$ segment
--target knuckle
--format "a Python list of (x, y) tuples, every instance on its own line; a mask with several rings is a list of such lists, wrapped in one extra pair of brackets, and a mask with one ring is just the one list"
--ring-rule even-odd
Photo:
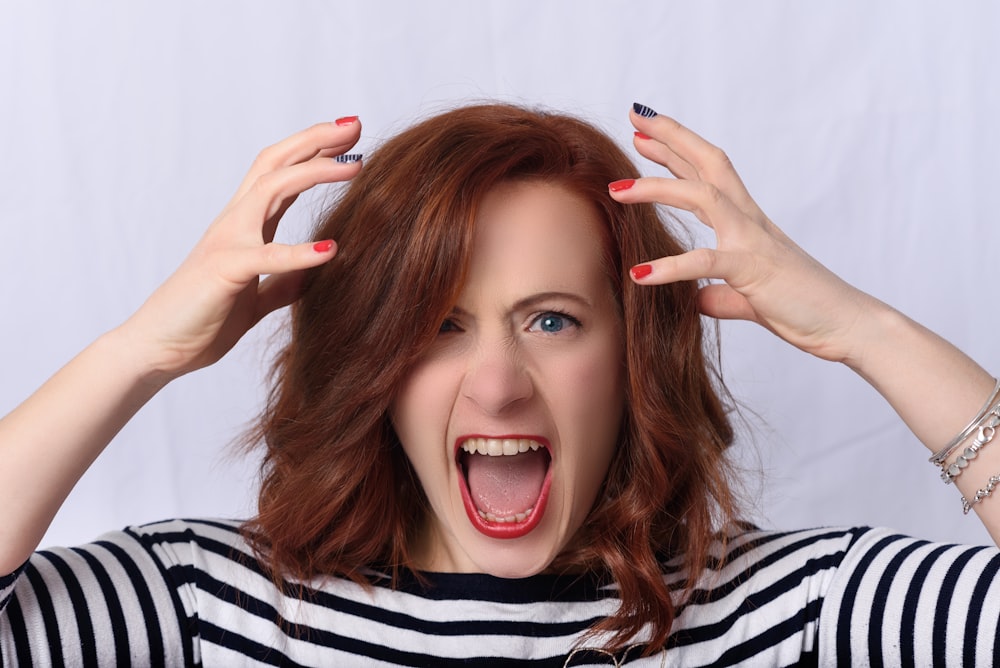
[(703, 181), (699, 183), (700, 190), (699, 199), (702, 203), (702, 208), (711, 207), (716, 206), (724, 200), (725, 196), (723, 192), (713, 183)]
[(672, 133), (675, 133), (679, 131), (683, 131), (685, 129), (683, 125), (677, 120), (671, 117), (667, 117), (661, 116), (665, 121), (667, 125), (667, 130)]
[(258, 176), (250, 186), (250, 191), (255, 197), (265, 201), (273, 199), (277, 196), (281, 185), (281, 180), (279, 176), (276, 172), (266, 172)]
[(280, 162), (280, 158), (283, 152), (281, 142), (277, 142), (262, 149), (257, 155), (253, 162), (254, 167), (269, 170), (275, 168)]
[(691, 263), (696, 272), (700, 275), (711, 275), (716, 267), (716, 255), (712, 250), (705, 248), (700, 248), (692, 251), (687, 255)]
[(717, 166), (728, 166), (732, 164), (728, 154), (721, 148), (713, 145), (707, 151), (709, 162)]
[(704, 170), (709, 177), (720, 177), (724, 174), (734, 171), (733, 163), (727, 153), (722, 149), (712, 145), (707, 151)]
[(273, 269), (278, 268), (288, 263), (290, 256), (291, 249), (285, 245), (271, 242), (266, 244), (262, 247), (262, 259), (264, 266)]

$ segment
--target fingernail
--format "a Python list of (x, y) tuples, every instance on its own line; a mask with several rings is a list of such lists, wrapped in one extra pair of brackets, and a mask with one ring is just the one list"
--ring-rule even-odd
[(652, 266), (649, 264), (641, 264), (635, 266), (631, 268), (630, 272), (633, 278), (637, 280), (644, 278), (652, 273)]
[(609, 183), (609, 190), (613, 192), (617, 192), (629, 189), (634, 185), (636, 179), (624, 179)]
[(646, 140), (652, 139), (651, 137), (641, 132), (635, 130), (634, 135), (634, 136), (639, 139)]
[(358, 116), (345, 116), (335, 120), (335, 124), (339, 126), (348, 126), (354, 123), (358, 120)]
[(657, 112), (651, 108), (646, 106), (639, 103), (633, 103), (633, 109), (636, 114), (642, 117), (647, 118), (652, 118), (657, 116)]
[(364, 154), (343, 154), (334, 157), (334, 160), (339, 163), (354, 163), (362, 160)]
[(317, 242), (313, 245), (313, 250), (318, 253), (324, 253), (330, 251), (332, 248), (334, 243), (333, 240), (325, 240)]

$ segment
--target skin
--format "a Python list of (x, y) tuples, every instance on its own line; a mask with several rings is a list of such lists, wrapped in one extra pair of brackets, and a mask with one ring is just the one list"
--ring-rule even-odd
[[(28, 558), (71, 489), (122, 426), (167, 382), (216, 361), (260, 318), (298, 298), (303, 270), (335, 259), (336, 246), (284, 245), (272, 242), (276, 226), (297, 195), (317, 184), (351, 179), (362, 164), (342, 164), (330, 159), (350, 150), (360, 138), (361, 122), (352, 117), (313, 126), (262, 151), (235, 195), (185, 261), (130, 319), (96, 340), (0, 422), (0, 507), (6, 512), (0, 530), (0, 575), (12, 572)], [(641, 117), (632, 112), (629, 119), (640, 134), (633, 142), (638, 153), (666, 168), (677, 178), (647, 177), (611, 188), (609, 195), (624, 204), (652, 201), (692, 212), (716, 232), (716, 248), (699, 248), (674, 257), (652, 258), (637, 283), (652, 286), (680, 280), (717, 280), (701, 292), (701, 308), (707, 316), (754, 321), (798, 348), (822, 358), (843, 363), (869, 382), (890, 404), (929, 451), (934, 452), (961, 430), (991, 393), (995, 378), (957, 348), (883, 303), (853, 288), (825, 269), (781, 232), (754, 202), (724, 152), (667, 116)], [(470, 533), (448, 486), (428, 485), (434, 512), (424, 553), (425, 565), (446, 568), (451, 562), (499, 574), (517, 575), (540, 571), (572, 537), (596, 492), (596, 473), (578, 476), (566, 432), (556, 432), (552, 503), (539, 527), (523, 538), (503, 542)], [(502, 339), (518, 365), (489, 363), (502, 372), (494, 388), (529, 387), (530, 393), (492, 413), (452, 387), (454, 412), (435, 417), (437, 469), (450, 466), (448, 445), (442, 443), (478, 415), (487, 428), (508, 428), (507, 419), (523, 406), (533, 429), (562, 428), (565, 420), (549, 384), (526, 382), (555, 377), (534, 375), (522, 321), (503, 338), (496, 313), (479, 311), (480, 292), (467, 293), (483, 340), (459, 355), (498, 350), (491, 338)], [(984, 448), (973, 470), (954, 481), (959, 492), (971, 499), (990, 473), (1000, 471), (1000, 446)], [(594, 234), (569, 234), (525, 272), (556, 265), (569, 277), (567, 247), (578, 236), (594, 239)], [(1000, 505), (994, 497), (973, 508), (995, 540), (1000, 541)], [(576, 233), (592, 213), (579, 201)], [(59, 416), (60, 429), (52, 429), (52, 416)], [(501, 303), (481, 303), (496, 312)], [(413, 417), (398, 411), (399, 423)]]
[[(417, 550), (419, 565), (426, 570), (453, 572), (484, 572), (503, 577), (524, 577), (542, 571), (566, 548), (589, 512), (604, 479), (617, 441), (624, 405), (623, 343), (619, 310), (601, 260), (600, 221), (592, 205), (561, 188), (537, 182), (504, 183), (485, 198), (478, 221), (470, 275), (451, 317), (442, 327), (438, 340), (406, 379), (391, 410), (395, 428), (433, 509)], [(462, 501), (455, 445), (472, 434), (493, 437), (518, 435), (547, 443), (551, 452), (549, 497), (537, 525), (525, 535), (513, 538), (490, 537), (475, 528)]]

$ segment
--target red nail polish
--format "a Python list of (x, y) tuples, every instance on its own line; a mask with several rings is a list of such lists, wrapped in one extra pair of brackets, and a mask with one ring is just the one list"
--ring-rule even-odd
[(358, 120), (358, 116), (345, 116), (347, 117), (342, 117), (335, 120), (335, 124), (339, 126), (348, 126), (354, 123)]
[(639, 131), (635, 131), (634, 136), (639, 139), (646, 140), (652, 139), (651, 137)]
[(334, 241), (330, 240), (325, 240), (317, 242), (313, 245), (313, 249), (315, 252), (322, 253), (328, 252), (333, 246)]
[(652, 272), (652, 266), (649, 264), (641, 264), (635, 266), (631, 268), (630, 272), (634, 279), (641, 279), (651, 274)]
[(624, 179), (622, 180), (615, 181), (609, 184), (610, 191), (615, 192), (626, 190), (631, 188), (635, 184), (635, 179)]

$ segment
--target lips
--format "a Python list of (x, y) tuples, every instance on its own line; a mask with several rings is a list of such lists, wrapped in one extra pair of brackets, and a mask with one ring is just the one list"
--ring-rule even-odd
[(466, 511), (472, 525), (483, 534), (492, 538), (510, 539), (525, 536), (538, 525), (544, 513), (551, 483), (551, 460), (550, 447), (546, 439), (536, 436), (509, 435), (494, 437), (471, 435), (459, 439), (456, 444), (456, 459), (459, 486)]

